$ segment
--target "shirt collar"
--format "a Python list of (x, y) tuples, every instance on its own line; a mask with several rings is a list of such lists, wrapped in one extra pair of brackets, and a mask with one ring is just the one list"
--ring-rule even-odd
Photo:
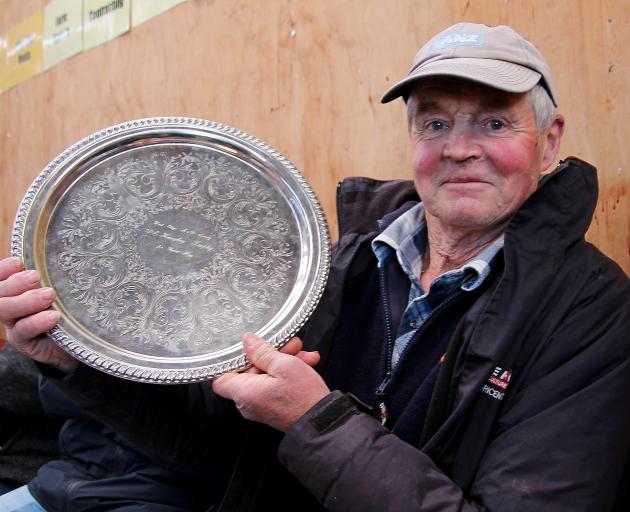
[(379, 266), (383, 266), (395, 254), (403, 271), (411, 278), (416, 280), (422, 268), (422, 257), (426, 244), (426, 227), (423, 204), (419, 203), (401, 215), (382, 231), (372, 242), (372, 248), (378, 260)]
[[(372, 242), (372, 248), (381, 268), (389, 259), (395, 255), (400, 266), (412, 283), (419, 285), (419, 277), (422, 270), (422, 257), (427, 243), (426, 226), (423, 203), (419, 203), (401, 215), (382, 231)], [(477, 255), (459, 268), (443, 274), (444, 278), (456, 274), (471, 276), (462, 283), (462, 289), (469, 291), (476, 289), (490, 273), (492, 261), (504, 245), (504, 235), (503, 233)]]

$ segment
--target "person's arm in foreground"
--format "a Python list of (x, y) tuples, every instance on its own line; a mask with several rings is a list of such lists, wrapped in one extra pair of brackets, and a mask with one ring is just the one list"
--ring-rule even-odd
[[(244, 351), (261, 374), (228, 374), (215, 380), (213, 387), (217, 394), (234, 400), (239, 410), (246, 418), (267, 424), (286, 433), (279, 450), (280, 461), (329, 509), (342, 511), (427, 510), (605, 510), (612, 507), (627, 451), (630, 414), (627, 391), (630, 387), (630, 361), (627, 354), (599, 349), (603, 346), (618, 346), (619, 327), (627, 323), (628, 308), (620, 304), (618, 311), (610, 311), (604, 324), (594, 316), (583, 332), (582, 348), (567, 361), (565, 351), (567, 337), (576, 336), (576, 324), (582, 324), (594, 303), (586, 303), (551, 336), (554, 347), (539, 373), (531, 383), (518, 390), (519, 398), (501, 418), (496, 434), (487, 447), (471, 489), (467, 496), (427, 455), (393, 435), (374, 418), (359, 411), (349, 397), (337, 391), (331, 393), (316, 372), (292, 356), (278, 353), (257, 336), (246, 335)], [(563, 365), (552, 368), (562, 359)]]
[[(361, 413), (346, 396), (336, 391), (331, 393), (322, 378), (310, 367), (292, 356), (280, 353), (259, 337), (248, 332), (244, 337), (245, 353), (256, 369), (256, 373), (229, 373), (214, 380), (213, 389), (216, 394), (234, 401), (237, 408), (245, 418), (266, 424), (288, 434), (282, 443), (291, 447), (284, 449), (280, 447), (280, 459), (329, 510), (401, 510), (419, 502), (407, 493), (413, 487), (413, 494), (436, 491), (441, 486), (453, 498), (441, 503), (457, 502), (465, 507), (461, 491), (436, 468), (428, 457), (390, 433), (369, 415)], [(304, 429), (311, 430), (306, 436), (319, 439), (314, 443), (320, 447), (309, 453), (302, 450), (308, 447), (302, 443)], [(419, 475), (427, 482), (416, 481)], [(330, 479), (322, 478), (322, 474), (328, 474)], [(341, 493), (347, 500), (339, 500)], [(301, 440), (291, 438), (296, 434)]]

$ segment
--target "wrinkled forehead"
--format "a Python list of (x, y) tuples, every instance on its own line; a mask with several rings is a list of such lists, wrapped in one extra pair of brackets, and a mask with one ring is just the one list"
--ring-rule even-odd
[(439, 76), (419, 81), (411, 90), (408, 100), (412, 102), (416, 110), (423, 110), (452, 102), (466, 102), (488, 107), (507, 107), (518, 104), (526, 100), (528, 93), (514, 93), (501, 90), (473, 81), (455, 77)]

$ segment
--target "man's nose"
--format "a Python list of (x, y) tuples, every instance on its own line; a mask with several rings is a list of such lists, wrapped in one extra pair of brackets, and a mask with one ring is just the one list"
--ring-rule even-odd
[(456, 123), (449, 133), (444, 145), (443, 156), (456, 161), (465, 161), (474, 158), (479, 158), (481, 155), (481, 147), (478, 140), (477, 134), (472, 126), (468, 123)]

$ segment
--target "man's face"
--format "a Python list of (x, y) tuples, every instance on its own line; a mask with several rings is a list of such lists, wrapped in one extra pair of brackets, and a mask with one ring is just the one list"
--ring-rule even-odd
[(537, 134), (533, 110), (526, 93), (520, 94), (508, 93), (470, 82), (444, 78), (424, 81), (413, 90), (410, 98), (412, 109), (410, 130), (413, 147), (413, 165), (415, 186), (424, 203), (428, 221), (447, 229), (482, 229), (500, 224), (515, 212), (536, 188), (539, 174), (549, 166), (555, 157), (562, 130), (561, 123), (557, 140), (550, 141), (549, 134)]

